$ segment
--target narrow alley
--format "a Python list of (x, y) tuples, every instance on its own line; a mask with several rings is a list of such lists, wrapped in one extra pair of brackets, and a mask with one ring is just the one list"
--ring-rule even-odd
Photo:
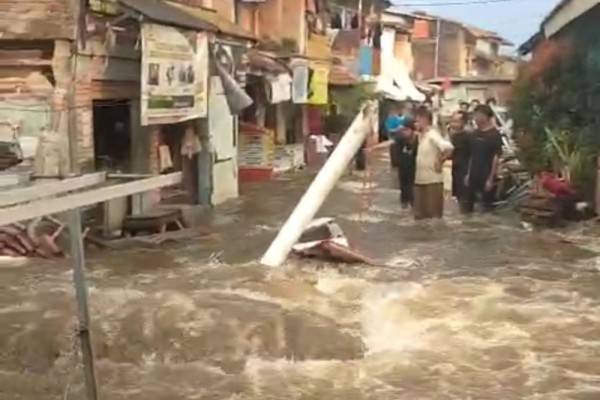
[[(255, 262), (276, 232), (277, 223), (290, 211), (311, 178), (305, 173), (290, 179), (244, 185), (242, 198), (226, 205), (210, 220), (211, 232), (155, 249), (114, 251), (90, 255), (89, 270), (91, 311), (101, 397), (108, 400), (215, 399), (523, 399), (597, 399), (600, 358), (597, 345), (600, 310), (598, 257), (586, 227), (557, 232), (528, 232), (510, 215), (476, 216), (466, 221), (452, 210), (444, 223), (416, 224), (408, 212), (401, 212), (387, 160), (379, 160), (367, 195), (363, 178), (347, 175), (328, 200), (320, 216), (335, 216), (355, 246), (377, 259), (381, 266), (342, 266), (293, 258), (281, 269), (266, 269)], [(0, 338), (3, 350), (0, 360), (0, 398), (17, 400), (85, 398), (77, 350), (76, 321), (69, 264), (62, 262), (36, 263), (0, 269)]]

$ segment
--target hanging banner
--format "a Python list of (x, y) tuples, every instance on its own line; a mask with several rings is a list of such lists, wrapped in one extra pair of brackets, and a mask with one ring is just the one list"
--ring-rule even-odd
[(309, 84), (308, 103), (315, 105), (323, 105), (328, 103), (328, 89), (329, 69), (329, 65), (324, 63), (311, 63), (309, 73)]
[(142, 24), (142, 30), (141, 117), (142, 125), (171, 124), (207, 116), (208, 60), (208, 39), (206, 34), (188, 31), (182, 31), (175, 28), (153, 24)]
[(309, 74), (309, 70), (307, 65), (303, 64), (296, 64), (292, 66), (293, 77), (292, 88), (292, 95), (293, 103), (298, 104), (304, 104), (308, 102), (308, 94)]
[(291, 87), (292, 79), (289, 74), (285, 73), (276, 76), (272, 76), (267, 78), (268, 85), (268, 91), (270, 94), (270, 104), (277, 104), (291, 100)]

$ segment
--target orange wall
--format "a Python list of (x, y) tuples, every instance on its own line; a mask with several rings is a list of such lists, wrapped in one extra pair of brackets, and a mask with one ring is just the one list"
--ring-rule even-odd
[(279, 0), (283, 2), (283, 9), (281, 29), (281, 37), (295, 40), (298, 45), (298, 50), (302, 53), (304, 53), (306, 48), (306, 25), (305, 21), (306, 7), (306, 2), (303, 0)]
[[(266, 2), (254, 4), (240, 4), (238, 17), (240, 25), (246, 29), (253, 32), (260, 40), (270, 40), (279, 42), (283, 39), (291, 39), (295, 41), (298, 46), (298, 50), (303, 53), (306, 47), (306, 26), (305, 19), (306, 5), (305, 0), (267, 0)], [(230, 1), (228, 0), (218, 0), (221, 1)]]
[(226, 18), (230, 21), (235, 21), (235, 0), (212, 0), (212, 7), (216, 10), (219, 15)]
[(179, 3), (194, 7), (202, 7), (216, 10), (219, 15), (226, 18), (231, 21), (235, 21), (235, 0), (173, 0)]
[(247, 31), (251, 32), (258, 37), (260, 37), (257, 24), (256, 17), (257, 14), (255, 6), (248, 4), (243, 4), (245, 5), (240, 5), (238, 13), (238, 24)]
[(281, 0), (267, 0), (266, 2), (258, 5), (258, 35), (260, 39), (276, 40), (281, 39), (281, 29), (283, 10), (283, 4)]

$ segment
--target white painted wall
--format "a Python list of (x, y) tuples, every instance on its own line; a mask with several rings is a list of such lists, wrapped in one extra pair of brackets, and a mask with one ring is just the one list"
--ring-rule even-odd
[(237, 124), (237, 118), (231, 115), (223, 89), (220, 77), (214, 75), (211, 79), (209, 102), (209, 130), (215, 158), (213, 166), (213, 192), (212, 205), (218, 205), (230, 199), (238, 197), (239, 193), (238, 185), (237, 138), (238, 129)]
[(492, 46), (490, 42), (484, 39), (478, 39), (476, 42), (476, 50), (485, 54), (492, 55), (493, 55), (493, 51)]

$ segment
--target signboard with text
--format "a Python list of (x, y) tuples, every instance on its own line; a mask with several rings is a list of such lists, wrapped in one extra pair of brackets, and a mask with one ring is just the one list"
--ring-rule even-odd
[(171, 124), (207, 116), (208, 59), (208, 39), (207, 34), (181, 30), (157, 24), (142, 24), (142, 62), (141, 83), (142, 105), (141, 113), (142, 125)]

